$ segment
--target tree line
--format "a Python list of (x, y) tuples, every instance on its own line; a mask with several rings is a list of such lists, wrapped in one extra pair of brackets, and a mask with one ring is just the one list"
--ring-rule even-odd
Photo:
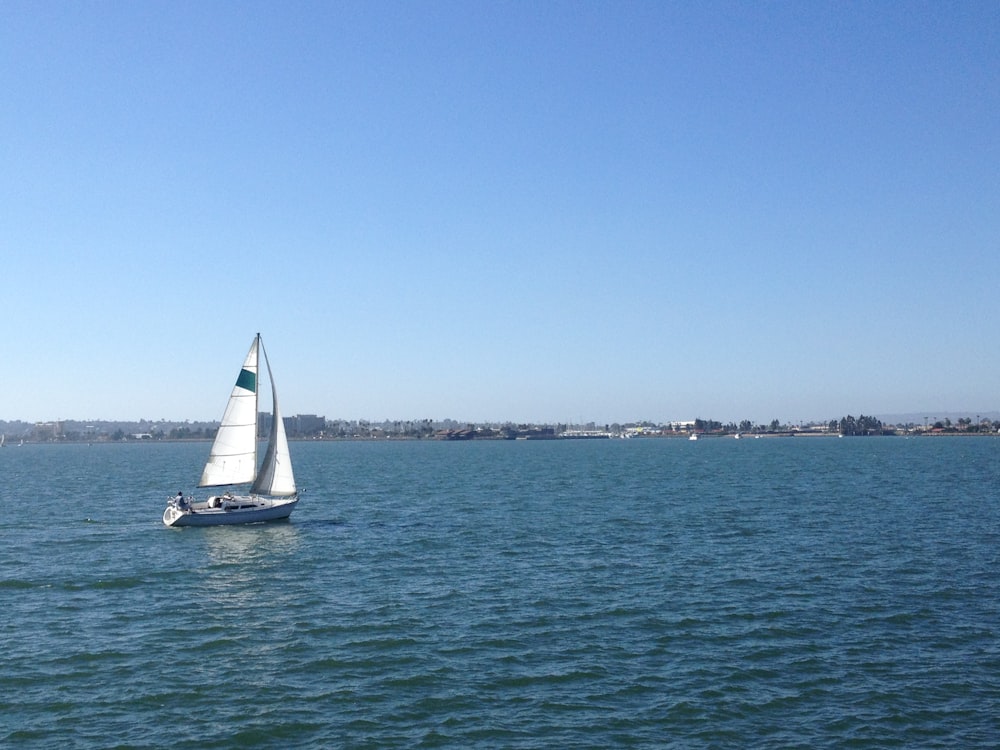
[(850, 415), (843, 417), (839, 420), (831, 420), (829, 424), (830, 431), (837, 432), (846, 436), (862, 436), (887, 434), (883, 424), (878, 418), (862, 415), (856, 418)]

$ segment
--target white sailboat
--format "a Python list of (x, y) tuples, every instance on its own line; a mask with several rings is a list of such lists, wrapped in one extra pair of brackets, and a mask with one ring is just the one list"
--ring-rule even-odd
[[(248, 494), (236, 495), (230, 491), (199, 501), (188, 500), (180, 493), (169, 501), (163, 515), (163, 523), (169, 526), (205, 526), (252, 523), (288, 518), (298, 502), (298, 498), (285, 431), (269, 362), (258, 332), (253, 342), (238, 376), (198, 487), (228, 487), (250, 484)], [(273, 403), (270, 433), (263, 461), (258, 469), (258, 366), (260, 352), (267, 367)]]

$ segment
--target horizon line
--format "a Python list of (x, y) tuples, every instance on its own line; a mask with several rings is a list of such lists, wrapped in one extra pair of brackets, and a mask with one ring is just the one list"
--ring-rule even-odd
[[(617, 424), (622, 425), (647, 423), (657, 425), (693, 422), (697, 420), (724, 424), (738, 424), (746, 420), (756, 425), (766, 425), (776, 420), (782, 425), (825, 424), (835, 419), (854, 416), (850, 411), (837, 417), (783, 420), (777, 417), (759, 422), (748, 418), (724, 420), (711, 417), (696, 416), (692, 418), (656, 420), (647, 418), (604, 420), (592, 419), (584, 421), (576, 420), (474, 419), (460, 419), (452, 417), (390, 418), (347, 417), (323, 418), (326, 422), (367, 422), (373, 424), (400, 422), (418, 422), (503, 425), (508, 424), (559, 425)], [(0, 418), (0, 422), (34, 425), (61, 422), (90, 423), (115, 423), (220, 424), (220, 419), (126, 418), (90, 418), (62, 417), (54, 419), (27, 420), (23, 419)], [(942, 410), (934, 411), (876, 412), (866, 415), (860, 411), (857, 416), (871, 416), (879, 419), (892, 417), (897, 421), (904, 420), (915, 421), (971, 417), (996, 419), (1000, 418), (1000, 410)], [(314, 413), (297, 413), (282, 417), (286, 419), (306, 416), (321, 417)], [(263, 410), (261, 414), (271, 414)]]

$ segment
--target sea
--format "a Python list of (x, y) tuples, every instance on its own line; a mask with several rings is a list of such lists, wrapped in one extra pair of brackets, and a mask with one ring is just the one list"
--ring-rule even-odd
[(291, 450), (302, 499), (289, 522), (236, 527), (170, 529), (160, 522), (168, 495), (195, 492), (208, 443), (9, 445), (0, 451), (0, 747), (9, 748), (987, 748), (1000, 744), (1000, 438), (881, 438), (664, 439), (434, 442), (292, 442)]

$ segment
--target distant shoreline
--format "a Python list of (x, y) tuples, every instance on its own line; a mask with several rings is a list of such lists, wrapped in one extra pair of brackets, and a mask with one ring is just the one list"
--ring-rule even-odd
[[(495, 435), (463, 438), (450, 438), (437, 436), (419, 437), (396, 435), (366, 436), (288, 437), (289, 443), (350, 442), (452, 442), (489, 441), (546, 442), (556, 441), (571, 442), (598, 440), (618, 440), (620, 436), (605, 435), (583, 436), (550, 435), (515, 438)], [(904, 433), (861, 435), (842, 435), (838, 433), (801, 431), (740, 434), (743, 440), (789, 438), (830, 439), (846, 437), (854, 439), (879, 438), (1000, 438), (1000, 432), (957, 432), (919, 431)], [(26, 440), (22, 442), (4, 444), (3, 449), (22, 447), (26, 445), (123, 445), (203, 443), (210, 444), (213, 438), (132, 438), (117, 440), (102, 438), (88, 440), (72, 439)], [(637, 435), (627, 438), (637, 440), (691, 440), (690, 433)], [(697, 433), (700, 440), (736, 440), (736, 433)]]

